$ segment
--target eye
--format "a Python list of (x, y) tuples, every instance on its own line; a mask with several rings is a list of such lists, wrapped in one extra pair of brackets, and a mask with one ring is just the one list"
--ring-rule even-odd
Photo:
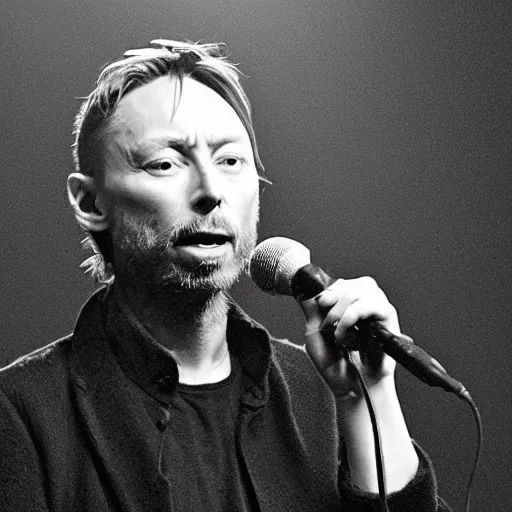
[(171, 169), (172, 165), (172, 163), (168, 161), (159, 162), (157, 166), (158, 170), (167, 170)]
[(229, 156), (222, 158), (219, 162), (220, 166), (225, 170), (232, 173), (238, 172), (242, 169), (243, 163), (243, 159), (237, 156)]
[(143, 170), (148, 172), (165, 173), (173, 172), (178, 170), (178, 166), (177, 166), (176, 162), (168, 159), (159, 159), (161, 160), (156, 160), (147, 164), (142, 167)]

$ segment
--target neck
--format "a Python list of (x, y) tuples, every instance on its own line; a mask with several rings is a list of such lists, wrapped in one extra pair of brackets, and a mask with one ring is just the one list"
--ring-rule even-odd
[(228, 303), (226, 296), (221, 292), (207, 294), (203, 293), (145, 290), (140, 287), (133, 287), (126, 283), (121, 282), (116, 278), (113, 290), (119, 300), (127, 306), (159, 344), (169, 351), (177, 362), (181, 383), (198, 384), (217, 382), (227, 377), (230, 373), (231, 368), (226, 336)]

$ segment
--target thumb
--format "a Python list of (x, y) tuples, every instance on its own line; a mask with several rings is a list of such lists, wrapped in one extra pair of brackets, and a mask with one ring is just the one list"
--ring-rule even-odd
[(306, 334), (318, 331), (319, 327), (322, 322), (323, 318), (319, 307), (315, 298), (301, 301), (299, 299), (299, 304), (305, 316), (306, 320)]
[(325, 377), (325, 370), (335, 363), (340, 360), (340, 351), (331, 343), (327, 343), (319, 330), (324, 318), (320, 307), (318, 306), (316, 298), (300, 301), (298, 301), (306, 318), (306, 330), (305, 334), (306, 342), (306, 350), (320, 374)]

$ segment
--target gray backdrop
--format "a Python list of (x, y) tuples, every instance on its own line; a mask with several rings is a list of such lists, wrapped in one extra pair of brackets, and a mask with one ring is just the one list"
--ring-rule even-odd
[[(66, 201), (65, 180), (72, 167), (70, 154), (72, 118), (79, 104), (73, 97), (89, 94), (100, 66), (130, 47), (138, 47), (157, 37), (227, 42), (231, 56), (248, 76), (244, 83), (253, 101), (256, 130), (263, 160), (274, 185), (263, 193), (260, 238), (286, 234), (310, 246), (315, 260), (335, 276), (352, 277), (368, 274), (376, 278), (400, 312), (403, 330), (442, 362), (451, 374), (465, 383), (481, 409), (486, 437), (484, 459), (474, 490), (474, 511), (509, 510), (511, 500), (510, 326), (511, 294), (510, 248), (511, 79), (510, 11), (506, 1), (454, 2), (439, 1), (375, 2), (348, 0), (316, 2), (282, 0), (238, 1), (59, 0), (3, 2), (1, 18), (1, 116), (2, 278), (0, 366), (71, 331), (79, 307), (95, 287), (80, 271), (80, 234)], [(426, 448), (436, 464), (441, 494), (460, 511), (476, 444), (474, 421), (468, 407), (456, 398), (426, 386), (398, 370), (399, 389), (412, 434)], [(266, 297), (245, 279), (234, 292), (246, 309), (278, 335), (301, 342), (303, 323), (300, 312), (291, 299)]]

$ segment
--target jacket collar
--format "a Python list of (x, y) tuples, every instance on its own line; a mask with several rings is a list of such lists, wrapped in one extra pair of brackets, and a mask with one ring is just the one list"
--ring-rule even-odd
[[(105, 305), (101, 308), (105, 330), (111, 347), (118, 364), (125, 374), (148, 394), (163, 404), (168, 405), (177, 386), (179, 378), (178, 368), (175, 360), (152, 336), (125, 304), (117, 298), (108, 288), (103, 301)], [(227, 330), (226, 334), (230, 354), (239, 360), (243, 370), (245, 387), (255, 387), (265, 389), (266, 376), (270, 365), (270, 336), (264, 328), (249, 317), (228, 297), (229, 304)], [(261, 399), (266, 395), (262, 391)]]
[[(172, 357), (157, 344), (139, 324), (117, 309), (119, 305), (112, 304), (109, 288), (102, 288), (92, 295), (83, 308), (75, 326), (70, 357), (70, 370), (78, 407), (84, 419), (84, 426), (99, 458), (103, 462), (121, 509), (131, 512), (142, 510), (164, 511), (169, 509), (169, 487), (159, 468), (161, 433), (148, 416), (143, 404), (132, 396), (125, 382), (127, 376), (162, 403), (160, 413), (165, 417), (168, 400), (178, 381), (177, 366)], [(262, 406), (268, 399), (268, 373), (272, 356), (268, 332), (247, 316), (231, 300), (230, 304), (227, 334), (229, 347), (233, 356), (238, 357), (243, 370), (243, 404), (253, 410)]]

